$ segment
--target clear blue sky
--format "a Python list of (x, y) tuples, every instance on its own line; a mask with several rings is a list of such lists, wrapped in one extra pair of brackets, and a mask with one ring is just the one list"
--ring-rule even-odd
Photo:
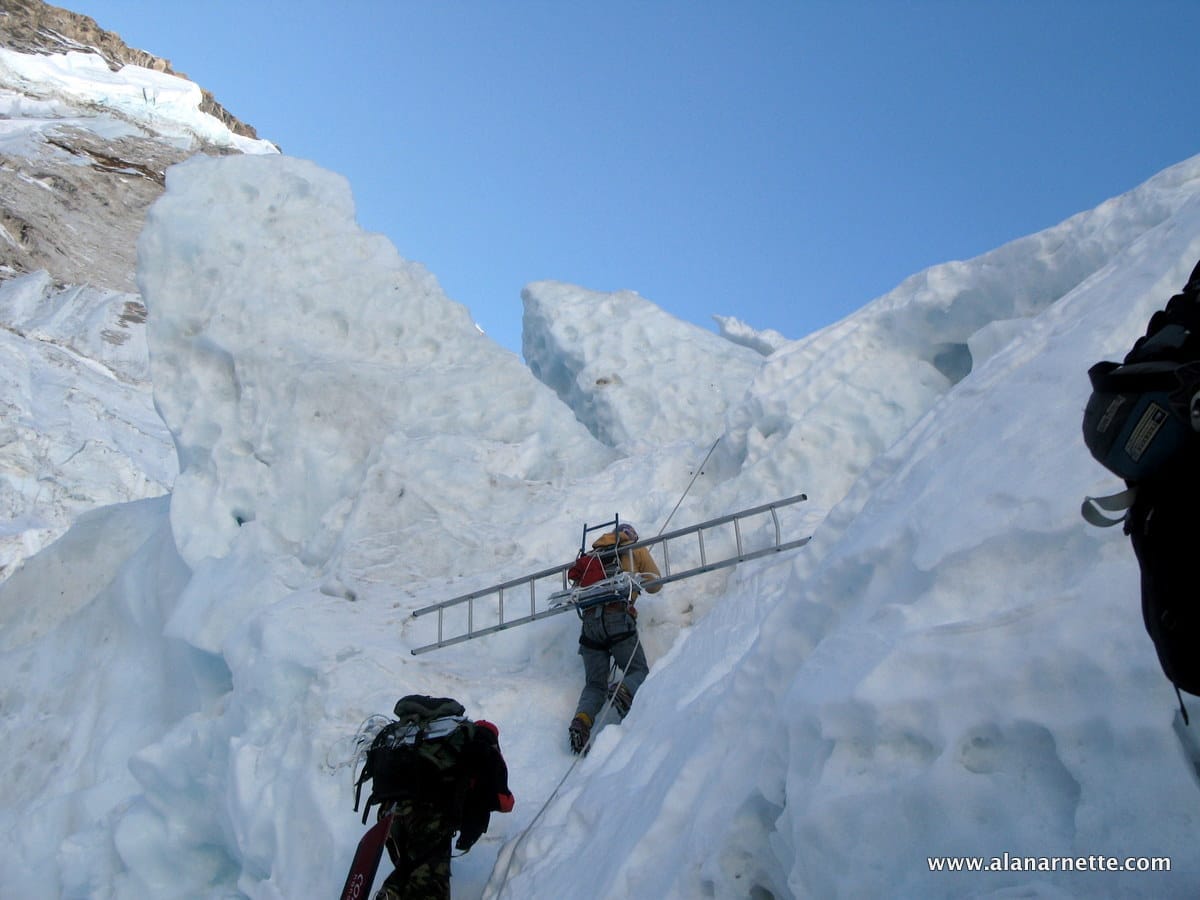
[(573, 0), (240, 0), (79, 0), (67, 6), (173, 64), (288, 154), (307, 158), (350, 179), (363, 227), (387, 234), (403, 256), (423, 262), (499, 343), (520, 352), (521, 287), (532, 280), (557, 279), (599, 290), (632, 289), (680, 318), (711, 329), (711, 314), (731, 315), (797, 339), (846, 315), (928, 265), (974, 256), (1091, 208), (1200, 151), (1200, 65), (1196, 61), (1200, 3), (1195, 0), (943, 0), (878, 2)]

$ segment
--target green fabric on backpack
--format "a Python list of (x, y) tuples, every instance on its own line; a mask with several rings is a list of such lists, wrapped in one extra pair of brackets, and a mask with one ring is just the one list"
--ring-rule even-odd
[(464, 748), (474, 738), (475, 724), (464, 717), (465, 708), (451, 698), (434, 698), (423, 695), (409, 695), (398, 700), (394, 710), (397, 719), (383, 728), (375, 738), (367, 753), (366, 762), (356, 785), (355, 811), (359, 808), (362, 786), (369, 779), (373, 785), (362, 817), (365, 824), (372, 805), (406, 800), (434, 806), (447, 813), (456, 825), (460, 818), (468, 785), (459, 762)]

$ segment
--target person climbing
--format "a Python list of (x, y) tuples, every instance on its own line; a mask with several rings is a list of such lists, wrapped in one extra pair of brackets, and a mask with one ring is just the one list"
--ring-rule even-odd
[(492, 811), (511, 812), (515, 800), (509, 788), (507, 766), (499, 747), (499, 727), (486, 720), (471, 721), (463, 716), (464, 707), (453, 699), (410, 694), (396, 703), (397, 720), (381, 730), (372, 743), (358, 787), (369, 778), (373, 782), (364, 821), (373, 803), (380, 803), (378, 819), (392, 818), (385, 843), (393, 868), (373, 900), (450, 900), (451, 846), (465, 853), (487, 831)]
[[(639, 592), (635, 587), (627, 596), (581, 610), (581, 631), (578, 651), (584, 663), (585, 681), (574, 716), (567, 729), (571, 750), (578, 754), (587, 746), (596, 718), (608, 697), (621, 720), (628, 713), (635, 694), (650, 671), (637, 631), (635, 602)], [(587, 567), (595, 560), (616, 555), (620, 569), (639, 579), (652, 580), (660, 577), (660, 572), (647, 547), (636, 547), (629, 551), (619, 551), (620, 547), (638, 542), (638, 534), (632, 525), (621, 523), (615, 530), (602, 535), (592, 543), (593, 554), (583, 554), (567, 575), (574, 581), (586, 580)], [(614, 661), (624, 672), (623, 680), (609, 685), (610, 661)], [(653, 584), (645, 589), (650, 593), (657, 593), (663, 585)]]

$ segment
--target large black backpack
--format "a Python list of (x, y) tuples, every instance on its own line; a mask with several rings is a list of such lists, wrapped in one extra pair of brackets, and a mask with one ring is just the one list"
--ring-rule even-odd
[[(1178, 690), (1200, 695), (1200, 587), (1192, 567), (1200, 513), (1200, 267), (1198, 263), (1184, 289), (1151, 317), (1146, 334), (1137, 341), (1121, 363), (1101, 362), (1089, 369), (1093, 389), (1083, 420), (1084, 440), (1095, 458), (1126, 481), (1127, 489), (1111, 497), (1086, 499), (1083, 516), (1097, 525), (1124, 524), (1140, 566), (1143, 622), (1154, 643), (1163, 672)], [(1117, 518), (1103, 516), (1099, 510), (1124, 514)]]
[(409, 694), (397, 702), (394, 711), (397, 718), (379, 731), (367, 752), (364, 767), (356, 784), (355, 811), (359, 808), (363, 783), (369, 780), (373, 786), (362, 816), (365, 824), (372, 805), (405, 800), (436, 806), (444, 812), (457, 830), (468, 786), (468, 779), (462, 763), (463, 750), (474, 737), (475, 724), (464, 716), (464, 707), (454, 699)]
[(1170, 478), (1171, 470), (1195, 459), (1200, 442), (1200, 268), (1198, 263), (1184, 289), (1151, 317), (1146, 334), (1137, 340), (1122, 362), (1102, 361), (1090, 367), (1088, 374), (1093, 389), (1083, 417), (1083, 437), (1094, 458), (1132, 485)]

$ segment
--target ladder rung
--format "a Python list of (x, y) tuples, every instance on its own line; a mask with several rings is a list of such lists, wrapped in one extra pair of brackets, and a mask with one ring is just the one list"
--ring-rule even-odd
[[(620, 547), (623, 553), (642, 547), (661, 545), (665, 574), (660, 578), (643, 583), (645, 587), (665, 584), (783, 551), (803, 546), (811, 537), (784, 543), (778, 513), (779, 509), (808, 499), (804, 493), (792, 497), (733, 513)], [(563, 588), (567, 587), (566, 573), (574, 562), (546, 569), (415, 610), (412, 615), (416, 617), (437, 612), (437, 640), (433, 643), (411, 650), (414, 655), (438, 648), (449, 646), (558, 614), (573, 607), (564, 607), (537, 611), (537, 582), (557, 576)], [(770, 514), (774, 527), (774, 545), (750, 552), (745, 551), (741, 521), (765, 513)], [(695, 534), (698, 543), (700, 566), (673, 572), (668, 541)], [(733, 522), (735, 555), (710, 562), (704, 532)], [(530, 589), (530, 614), (521, 618), (505, 620), (505, 590), (526, 586)], [(444, 611), (466, 603), (466, 632), (446, 638)], [(496, 597), (495, 617), (488, 616), (497, 624), (475, 629), (475, 600)], [(585, 541), (587, 533), (606, 526), (600, 525), (584, 529)], [(615, 517), (607, 526), (620, 521)]]

